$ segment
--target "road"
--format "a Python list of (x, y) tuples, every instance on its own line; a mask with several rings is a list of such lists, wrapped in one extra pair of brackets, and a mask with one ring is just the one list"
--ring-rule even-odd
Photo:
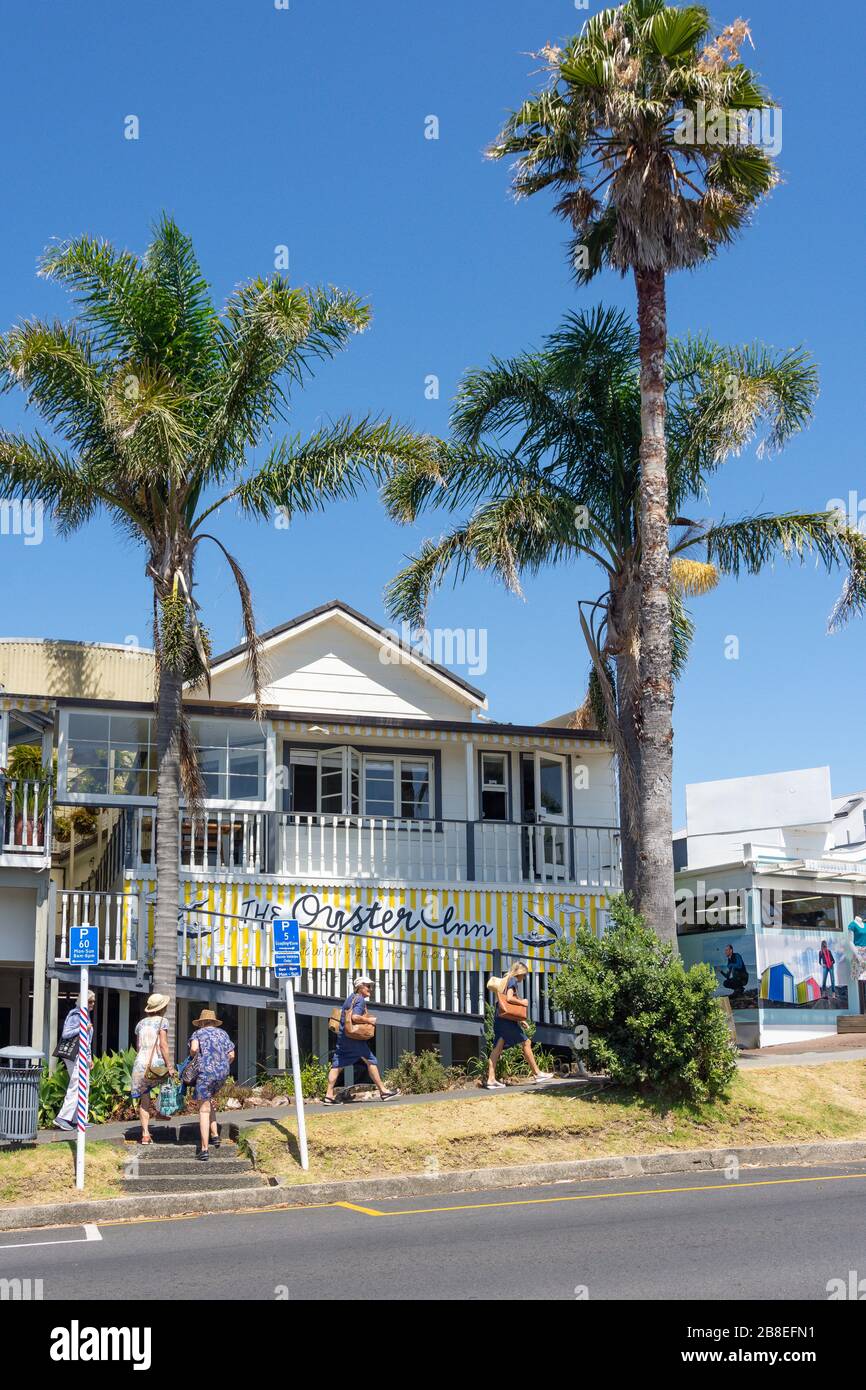
[(539, 1188), (378, 1202), (369, 1210), (338, 1205), (79, 1228), (0, 1233), (0, 1279), (41, 1279), (43, 1299), (135, 1300), (149, 1282), (148, 1296), (226, 1300), (450, 1300), (699, 1299), (711, 1301), (766, 1299), (826, 1300), (828, 1280), (866, 1274), (866, 1165), (744, 1170), (736, 1181), (719, 1173), (559, 1184)]

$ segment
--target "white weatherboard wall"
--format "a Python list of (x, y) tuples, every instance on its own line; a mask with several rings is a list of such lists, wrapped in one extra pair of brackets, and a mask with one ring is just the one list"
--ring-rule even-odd
[[(480, 701), (449, 686), (437, 675), (412, 662), (391, 663), (380, 660), (383, 640), (334, 614), (307, 627), (281, 635), (265, 650), (271, 677), (265, 691), (265, 704), (279, 709), (337, 715), (354, 718), (381, 717), (467, 720)], [(252, 699), (245, 665), (243, 659), (213, 673), (212, 699), (228, 703), (249, 703)]]
[(34, 956), (36, 905), (36, 889), (0, 886), (0, 963), (13, 962), (33, 962)]
[(689, 870), (740, 859), (746, 843), (777, 850), (780, 857), (820, 857), (829, 844), (833, 814), (829, 767), (723, 780), (687, 785), (686, 794)]

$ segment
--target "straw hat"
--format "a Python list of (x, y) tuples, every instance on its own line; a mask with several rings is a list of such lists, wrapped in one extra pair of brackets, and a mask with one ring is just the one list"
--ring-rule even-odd
[(507, 972), (508, 976), (513, 976), (517, 974), (523, 976), (531, 973), (531, 968), (527, 962), (523, 961), (516, 961), (509, 967)]
[(168, 1007), (171, 1002), (170, 996), (158, 993), (154, 993), (149, 996), (143, 1012), (147, 1015), (156, 1014), (161, 1012)]
[(215, 1012), (210, 1009), (204, 1009), (198, 1018), (193, 1021), (193, 1027), (209, 1026), (222, 1027), (222, 1020), (218, 1018)]

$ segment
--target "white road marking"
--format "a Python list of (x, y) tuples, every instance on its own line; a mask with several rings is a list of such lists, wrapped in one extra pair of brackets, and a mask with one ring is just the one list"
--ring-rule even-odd
[(78, 1243), (101, 1242), (103, 1238), (96, 1224), (85, 1224), (82, 1229), (86, 1232), (84, 1236), (65, 1240), (53, 1240), (30, 1242), (21, 1242), (8, 1245), (0, 1244), (0, 1252), (8, 1250), (16, 1250), (26, 1248), (41, 1247), (55, 1245), (66, 1245)]

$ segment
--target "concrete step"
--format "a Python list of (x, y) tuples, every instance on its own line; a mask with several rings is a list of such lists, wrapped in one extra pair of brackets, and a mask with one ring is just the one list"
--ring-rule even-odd
[[(129, 1145), (129, 1152), (137, 1154), (142, 1163), (159, 1162), (170, 1160), (193, 1158), (198, 1151), (198, 1144), (193, 1142), (175, 1144), (175, 1143), (156, 1142), (151, 1145)], [(219, 1149), (210, 1147), (210, 1162), (221, 1162), (238, 1160), (243, 1158), (235, 1144), (224, 1141)]]
[(202, 1191), (217, 1191), (263, 1187), (267, 1185), (261, 1175), (255, 1172), (223, 1174), (212, 1169), (209, 1164), (200, 1164), (198, 1173), (194, 1175), (184, 1175), (148, 1176), (136, 1178), (125, 1178), (123, 1182), (123, 1194), (130, 1196), (138, 1194), (188, 1193)]
[[(149, 1158), (138, 1162), (138, 1172), (141, 1177), (158, 1178), (185, 1175), (199, 1175), (206, 1167), (191, 1154), (187, 1157)], [(213, 1169), (220, 1175), (235, 1173), (248, 1173), (254, 1170), (249, 1161), (239, 1157), (219, 1159), (214, 1154), (208, 1161), (207, 1170)]]

